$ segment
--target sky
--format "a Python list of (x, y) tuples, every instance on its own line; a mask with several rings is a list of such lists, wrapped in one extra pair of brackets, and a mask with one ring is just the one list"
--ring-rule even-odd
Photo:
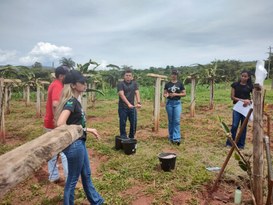
[(135, 69), (143, 69), (151, 67), (164, 67), (168, 65), (179, 66), (187, 66), (198, 63), (206, 64), (216, 60), (234, 60), (247, 61), (264, 60), (268, 58), (269, 46), (273, 46), (273, 0), (267, 0), (145, 0), (12, 0), (0, 0), (0, 65), (24, 65), (29, 66), (39, 62), (46, 66), (58, 66), (61, 57), (70, 58), (78, 64), (84, 64), (91, 59), (99, 63), (102, 69), (109, 64), (132, 66)]

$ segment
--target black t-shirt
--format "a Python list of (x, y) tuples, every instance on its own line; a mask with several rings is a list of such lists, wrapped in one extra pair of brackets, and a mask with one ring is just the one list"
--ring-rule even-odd
[(80, 103), (76, 98), (73, 97), (69, 99), (64, 106), (63, 110), (67, 110), (71, 111), (71, 113), (68, 118), (66, 124), (69, 125), (74, 125), (72, 124), (78, 125), (82, 125), (83, 129), (83, 134), (81, 138), (79, 139), (86, 139), (86, 119), (85, 114), (83, 111), (82, 107)]
[[(128, 101), (133, 105), (134, 105), (135, 91), (139, 89), (138, 86), (138, 84), (134, 81), (129, 82), (131, 83), (124, 82), (126, 81), (121, 81), (123, 82), (119, 82), (117, 86), (117, 92), (124, 90), (124, 94)], [(119, 97), (119, 107), (126, 108), (128, 108), (127, 104)]]
[[(183, 86), (182, 82), (178, 81), (175, 83), (169, 82), (165, 85), (164, 90), (167, 90), (168, 93), (181, 93), (184, 89), (185, 91), (184, 84)], [(176, 96), (174, 97), (167, 97), (167, 99), (176, 100), (180, 100), (181, 97), (180, 96)]]
[[(252, 84), (248, 84), (244, 85), (240, 84), (240, 82), (235, 82), (231, 84), (231, 87), (234, 88), (235, 92), (235, 94), (234, 94), (236, 98), (245, 99), (251, 99), (250, 94), (251, 92), (252, 94), (253, 86)], [(233, 101), (233, 104), (237, 103), (235, 102), (237, 101)]]

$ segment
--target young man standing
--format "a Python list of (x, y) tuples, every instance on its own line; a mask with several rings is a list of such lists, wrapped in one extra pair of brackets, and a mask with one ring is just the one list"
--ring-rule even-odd
[[(141, 108), (140, 93), (139, 94), (138, 84), (133, 80), (133, 76), (132, 71), (128, 69), (129, 70), (125, 70), (124, 75), (124, 81), (118, 83), (117, 88), (119, 99), (118, 109), (119, 119), (120, 137), (123, 138), (127, 138), (126, 127), (126, 123), (128, 117), (130, 123), (130, 127), (129, 138), (134, 138), (135, 132), (136, 134), (137, 119), (137, 115), (136, 108)], [(135, 98), (137, 103), (135, 104)]]
[[(46, 132), (50, 131), (56, 127), (54, 121), (54, 115), (57, 105), (58, 107), (59, 100), (63, 86), (63, 81), (67, 72), (69, 71), (69, 68), (65, 66), (59, 66), (61, 67), (57, 67), (55, 71), (55, 75), (56, 79), (51, 83), (48, 89), (48, 93), (46, 105), (46, 111), (44, 121), (44, 127)], [(54, 156), (50, 161), (49, 159), (48, 163), (49, 181), (54, 182), (58, 182), (60, 179), (57, 164), (57, 156)], [(68, 173), (68, 168), (66, 156), (62, 153), (60, 153), (60, 154), (62, 161), (65, 178), (67, 177)]]

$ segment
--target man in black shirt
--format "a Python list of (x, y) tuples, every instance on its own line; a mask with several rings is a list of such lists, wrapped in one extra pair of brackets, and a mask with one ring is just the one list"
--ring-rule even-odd
[[(137, 119), (137, 115), (136, 108), (141, 108), (140, 95), (138, 87), (138, 85), (133, 79), (132, 71), (127, 69), (124, 73), (124, 81), (118, 83), (117, 89), (119, 97), (118, 111), (119, 115), (119, 119), (120, 137), (123, 138), (127, 138), (126, 127), (126, 122), (128, 117), (130, 123), (130, 127), (129, 138), (134, 138), (135, 133), (136, 131)], [(134, 102), (136, 97), (137, 105), (136, 103), (136, 106)]]

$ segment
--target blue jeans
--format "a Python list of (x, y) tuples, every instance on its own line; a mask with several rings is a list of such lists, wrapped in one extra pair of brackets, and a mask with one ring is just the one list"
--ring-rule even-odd
[(176, 142), (180, 142), (181, 138), (180, 127), (180, 118), (182, 110), (181, 101), (179, 100), (167, 100), (166, 106), (166, 110), (168, 115), (168, 124), (169, 140), (172, 141)]
[(136, 108), (121, 108), (121, 106), (118, 110), (119, 115), (119, 119), (120, 137), (123, 138), (127, 138), (126, 127), (127, 118), (129, 119), (130, 125), (129, 138), (134, 138), (135, 132), (136, 134), (137, 120), (137, 115)]
[[(57, 156), (55, 156), (50, 160), (48, 162), (48, 167), (49, 177), (49, 181), (55, 181), (59, 179), (59, 173), (57, 163)], [(63, 167), (65, 179), (67, 179), (68, 173), (68, 168), (67, 159), (64, 153), (62, 152), (61, 151), (60, 155)]]
[[(57, 156), (54, 156), (53, 158), (48, 161), (48, 167), (49, 177), (49, 181), (55, 181), (59, 179), (59, 173), (57, 163)], [(64, 153), (62, 152), (61, 151), (60, 155), (63, 167), (63, 168), (65, 179), (67, 179), (68, 173), (68, 166), (66, 157)], [(45, 128), (45, 132), (50, 132), (52, 129)]]
[[(233, 110), (233, 114), (232, 125), (231, 129), (232, 139), (235, 140), (235, 139), (239, 125), (240, 124), (242, 125), (245, 118), (245, 116), (236, 111)], [(241, 136), (240, 137), (239, 141), (237, 143), (238, 148), (239, 148), (243, 149), (245, 145), (246, 134), (247, 130), (247, 124), (243, 131)], [(232, 145), (228, 139), (226, 142), (227, 147), (228, 146), (232, 146)]]
[(74, 191), (80, 175), (81, 175), (82, 182), (85, 193), (88, 200), (92, 205), (98, 205), (103, 204), (104, 200), (96, 190), (92, 182), (91, 177), (91, 173), (90, 164), (87, 151), (84, 140), (77, 140), (74, 142), (63, 151), (65, 154), (67, 158), (69, 171), (67, 180), (65, 185), (64, 194), (64, 205), (74, 205)]

